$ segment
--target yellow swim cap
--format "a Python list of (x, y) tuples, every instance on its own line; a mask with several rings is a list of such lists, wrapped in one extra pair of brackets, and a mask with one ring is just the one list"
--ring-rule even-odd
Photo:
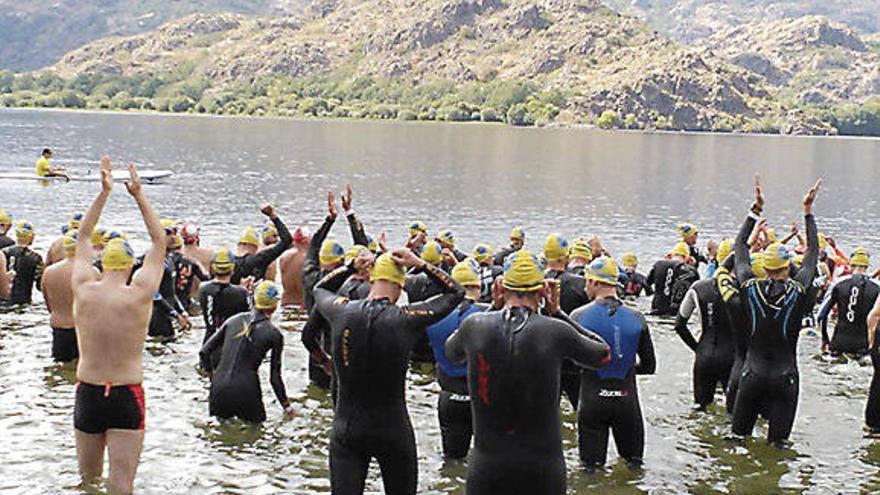
[(793, 264), (798, 268), (802, 267), (804, 258), (804, 254), (799, 254), (793, 259)]
[(447, 229), (440, 231), (437, 238), (440, 242), (447, 245), (451, 247), (455, 247), (455, 238), (454, 233), (450, 230)]
[(768, 241), (772, 243), (777, 241), (777, 239), (775, 231), (773, 228), (767, 228), (766, 231), (766, 237)]
[(278, 231), (274, 224), (269, 224), (261, 230), (261, 240), (265, 243), (268, 237), (274, 236), (278, 237)]
[(176, 230), (176, 223), (173, 219), (164, 218), (160, 220), (160, 224), (163, 229), (167, 231), (168, 230)]
[(622, 259), (622, 263), (624, 267), (631, 268), (635, 269), (637, 267), (638, 263), (637, 257), (632, 252), (628, 252), (624, 254)]
[(868, 252), (865, 248), (860, 246), (855, 250), (851, 256), (850, 261), (850, 265), (854, 267), (868, 267), (870, 263), (869, 262), (869, 258), (870, 256)]
[(101, 254), (101, 260), (102, 266), (105, 271), (121, 271), (130, 269), (134, 263), (134, 252), (126, 240), (118, 238), (109, 240)]
[(480, 243), (475, 246), (472, 253), (472, 257), (477, 263), (481, 264), (489, 260), (493, 257), (493, 250), (488, 244)]
[(12, 219), (10, 215), (3, 209), (0, 209), (0, 225), (11, 225), (12, 223)]
[(383, 280), (388, 281), (403, 287), (405, 280), (405, 273), (403, 268), (394, 262), (390, 254), (385, 253), (378, 257), (374, 264), (370, 273), (370, 282), (374, 282), (378, 280)]
[(819, 247), (820, 251), (824, 251), (827, 247), (827, 239), (825, 234), (823, 233), (819, 233), (818, 236)]
[(788, 268), (794, 255), (786, 246), (776, 242), (767, 247), (763, 256), (764, 265), (765, 269), (773, 271)]
[(609, 285), (618, 285), (619, 272), (619, 268), (616, 262), (608, 256), (601, 256), (591, 262), (586, 272), (586, 279)]
[(733, 239), (727, 238), (729, 239), (724, 239), (718, 247), (716, 254), (716, 260), (719, 265), (733, 252), (734, 243)]
[(752, 271), (756, 278), (761, 279), (767, 279), (767, 274), (765, 269), (764, 258), (764, 254), (759, 252), (757, 253), (753, 253), (750, 258), (751, 266)]
[(273, 309), (277, 307), (280, 298), (280, 294), (276, 285), (274, 282), (268, 280), (264, 280), (257, 285), (254, 294), (254, 305), (256, 309), (264, 310), (267, 309)]
[(255, 246), (259, 246), (260, 243), (258, 238), (253, 227), (249, 226), (245, 228), (240, 237), (238, 243), (243, 244)]
[(453, 269), (451, 275), (452, 279), (465, 287), (480, 286), (480, 280), (475, 267), (476, 261), (470, 258), (458, 263)]
[(698, 228), (694, 224), (688, 223), (683, 223), (678, 226), (678, 230), (683, 240), (689, 239), (690, 238), (698, 233)]
[(218, 275), (226, 275), (232, 273), (234, 269), (234, 256), (232, 252), (229, 248), (225, 247), (217, 251), (212, 258), (211, 265), (211, 270)]
[(504, 274), (503, 285), (506, 289), (517, 292), (532, 292), (540, 290), (544, 285), (544, 280), (543, 269), (537, 257), (525, 250), (520, 250), (507, 257), (504, 264)]
[(579, 258), (584, 259), (588, 262), (592, 260), (592, 251), (588, 243), (585, 239), (581, 238), (577, 238), (573, 243), (570, 249), (570, 258)]
[(90, 241), (93, 246), (97, 246), (99, 247), (105, 245), (105, 238), (106, 230), (102, 227), (95, 227), (90, 237)]
[(569, 250), (569, 242), (558, 233), (551, 233), (546, 240), (544, 248), (544, 254), (548, 261), (558, 261), (563, 259), (568, 256)]
[(354, 245), (347, 250), (344, 256), (344, 260), (346, 264), (351, 262), (355, 260), (359, 256), (362, 251), (368, 250), (369, 249), (361, 245)]
[(63, 237), (62, 243), (63, 249), (68, 256), (72, 255), (75, 251), (77, 243), (77, 232), (71, 229), (66, 233)]
[(319, 255), (320, 264), (325, 265), (333, 265), (343, 260), (345, 255), (345, 250), (339, 242), (331, 239), (326, 239), (322, 245)]
[(510, 234), (510, 240), (516, 240), (524, 242), (526, 235), (524, 229), (518, 226), (513, 228)]
[(690, 249), (685, 242), (678, 242), (669, 253), (671, 256), (675, 256), (690, 257)]
[(427, 226), (423, 222), (419, 221), (414, 221), (416, 222), (411, 223), (409, 227), (409, 233), (410, 237), (414, 237), (420, 233), (427, 233)]
[(435, 266), (439, 266), (443, 263), (442, 249), (439, 243), (435, 241), (429, 241), (424, 247), (421, 256), (422, 260)]
[(15, 232), (17, 239), (31, 239), (35, 236), (35, 232), (34, 228), (32, 224), (26, 221), (21, 221), (16, 225)]
[(68, 225), (70, 228), (75, 230), (79, 228), (83, 219), (84, 215), (80, 212), (76, 212), (71, 215), (68, 222)]
[(379, 248), (379, 246), (377, 242), (373, 237), (368, 235), (367, 237), (368, 243), (367, 247), (370, 251), (374, 253), (374, 254), (378, 252)]

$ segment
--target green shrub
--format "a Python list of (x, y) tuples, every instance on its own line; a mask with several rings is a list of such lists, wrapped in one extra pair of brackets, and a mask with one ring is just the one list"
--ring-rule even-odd
[(59, 93), (62, 101), (62, 105), (67, 108), (85, 108), (87, 105), (87, 101), (84, 94), (73, 90), (63, 90)]
[(492, 107), (483, 107), (480, 114), (480, 119), (484, 122), (501, 122), (503, 121), (502, 117), (496, 109)]
[(534, 125), (535, 121), (533, 117), (529, 114), (525, 104), (519, 103), (510, 107), (506, 115), (506, 122), (511, 125), (518, 126), (529, 126)]
[(599, 117), (596, 122), (599, 127), (607, 130), (612, 129), (619, 127), (620, 123), (620, 118), (617, 112), (610, 110), (605, 110)]

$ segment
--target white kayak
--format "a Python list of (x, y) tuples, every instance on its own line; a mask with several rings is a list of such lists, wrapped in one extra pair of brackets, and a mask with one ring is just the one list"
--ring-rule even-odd
[[(0, 180), (24, 180), (47, 181), (65, 181), (65, 177), (39, 177), (34, 174), (26, 173), (0, 172)], [(138, 173), (142, 182), (148, 184), (158, 183), (172, 176), (173, 172), (169, 170), (139, 170)], [(78, 175), (72, 174), (69, 181), (78, 182), (95, 182), (100, 181), (100, 174), (96, 172), (83, 175)], [(113, 181), (120, 182), (128, 180), (130, 176), (128, 170), (112, 170)]]

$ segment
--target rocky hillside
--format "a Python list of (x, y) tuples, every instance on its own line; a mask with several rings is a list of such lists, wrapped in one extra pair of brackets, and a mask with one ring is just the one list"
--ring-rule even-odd
[[(69, 53), (42, 78), (58, 76), (63, 80), (101, 77), (141, 81), (158, 78), (159, 90), (143, 96), (153, 108), (158, 97), (179, 97), (168, 87), (186, 86), (185, 96), (194, 102), (181, 108), (223, 113), (247, 111), (344, 116), (372, 116), (379, 105), (378, 117), (505, 121), (512, 123), (598, 123), (615, 127), (705, 130), (760, 129), (768, 115), (779, 113), (758, 76), (726, 62), (704, 50), (686, 48), (662, 36), (637, 19), (618, 14), (594, 0), (320, 0), (299, 17), (252, 19), (236, 15), (195, 15), (142, 35), (104, 39)], [(809, 129), (807, 122), (785, 123), (791, 129)], [(107, 99), (119, 96), (99, 83)], [(241, 103), (242, 91), (253, 90), (248, 102)], [(92, 97), (96, 87), (81, 88)], [(135, 99), (135, 107), (146, 102)]]
[(638, 16), (662, 32), (687, 43), (711, 36), (719, 31), (749, 23), (799, 18), (804, 16), (821, 15), (849, 26), (863, 33), (880, 33), (880, 0), (605, 0), (608, 5), (620, 11)]
[(31, 70), (53, 64), (64, 54), (89, 42), (111, 35), (130, 35), (154, 29), (164, 23), (194, 13), (232, 12), (263, 15), (287, 13), (300, 10), (305, 0), (111, 0), (0, 0), (0, 69)]
[(804, 105), (825, 106), (843, 103), (863, 103), (880, 95), (880, 52), (873, 43), (864, 41), (857, 33), (844, 25), (832, 22), (823, 17), (807, 17), (749, 24), (721, 31), (699, 43), (709, 53), (724, 58), (756, 75), (790, 105)]

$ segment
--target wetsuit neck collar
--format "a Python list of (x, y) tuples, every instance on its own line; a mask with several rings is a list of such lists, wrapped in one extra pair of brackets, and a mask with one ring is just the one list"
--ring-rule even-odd
[(252, 322), (255, 323), (265, 320), (269, 319), (267, 315), (261, 311), (255, 309), (252, 313)]

